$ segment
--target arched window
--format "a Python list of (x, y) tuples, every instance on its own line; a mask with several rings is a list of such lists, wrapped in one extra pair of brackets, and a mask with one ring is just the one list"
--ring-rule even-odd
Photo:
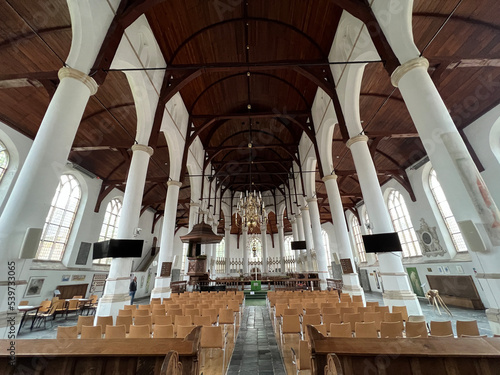
[(69, 174), (65, 174), (60, 177), (60, 182), (56, 190), (43, 230), (41, 239), (36, 258), (38, 259), (60, 261), (63, 257), (80, 202), (81, 194), (81, 189), (79, 184), (75, 177)]
[(354, 237), (354, 239), (359, 260), (362, 263), (367, 261), (366, 258), (366, 252), (364, 246), (364, 244), (362, 238), (361, 230), (359, 222), (356, 216), (352, 216), (351, 221), (351, 225)]
[(9, 163), (9, 154), (7, 149), (4, 144), (0, 141), (0, 181), (1, 181), (8, 167)]
[(388, 198), (388, 206), (390, 215), (395, 229), (399, 236), (402, 247), (404, 257), (422, 256), (422, 254), (419, 243), (408, 212), (403, 196), (397, 190), (392, 190)]
[(291, 243), (293, 240), (293, 236), (285, 236), (284, 243), (284, 256), (295, 256), (295, 254), (293, 250), (291, 250)]
[(217, 243), (216, 256), (218, 258), (225, 258), (225, 239), (224, 237), (218, 245)]
[(251, 234), (249, 235), (248, 236), (248, 244), (247, 251), (249, 251), (249, 258), (262, 258), (262, 244), (261, 240), (260, 235), (256, 234)]
[(467, 252), (467, 247), (464, 240), (454, 216), (447, 201), (446, 197), (442, 188), (437, 178), (436, 170), (431, 169), (429, 176), (429, 183), (430, 189), (444, 221), (451, 237), (454, 245), (457, 252)]
[[(99, 238), (99, 241), (105, 241), (116, 237), (119, 222), (122, 203), (119, 199), (115, 198), (109, 202), (106, 208), (106, 211)], [(112, 258), (102, 258), (94, 261), (95, 264), (110, 264)]]

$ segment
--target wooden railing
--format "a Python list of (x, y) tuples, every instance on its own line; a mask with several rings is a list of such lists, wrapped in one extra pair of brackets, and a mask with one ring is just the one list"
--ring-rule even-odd
[[(341, 366), (342, 375), (367, 374), (406, 375), (429, 374), (436, 375), (463, 374), (471, 375), (498, 374), (500, 367), (500, 338), (492, 338), (471, 337), (463, 338), (399, 338), (395, 339), (383, 338), (339, 338), (325, 337), (309, 324), (307, 328), (311, 344), (311, 359), (312, 375), (319, 374), (324, 374), (325, 366), (329, 365), (329, 372), (332, 366)], [(336, 365), (328, 361), (328, 354), (335, 354), (339, 360)]]
[[(158, 339), (149, 338), (139, 339), (58, 339), (16, 340), (12, 345), (10, 340), (0, 340), (0, 374), (39, 374), (62, 375), (72, 374), (117, 375), (148, 374), (161, 375), (161, 369), (167, 354), (171, 351), (176, 351), (182, 367), (182, 375), (199, 375), (199, 358), (201, 327), (197, 327), (186, 338)], [(16, 366), (11, 365), (11, 352), (15, 356)]]

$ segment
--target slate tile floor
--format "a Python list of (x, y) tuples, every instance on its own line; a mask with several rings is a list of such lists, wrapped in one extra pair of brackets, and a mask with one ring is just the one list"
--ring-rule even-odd
[(236, 343), (227, 374), (230, 375), (255, 375), (259, 374), (266, 375), (286, 375), (284, 366), (275, 337), (267, 309), (265, 306), (246, 306)]

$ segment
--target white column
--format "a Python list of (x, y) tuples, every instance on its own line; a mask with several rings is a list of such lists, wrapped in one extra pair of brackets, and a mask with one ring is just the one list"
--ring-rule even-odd
[(310, 213), (314, 246), (316, 253), (318, 272), (320, 280), (320, 290), (327, 290), (327, 284), (326, 280), (329, 276), (328, 267), (328, 263), (325, 244), (324, 244), (321, 225), (319, 208), (317, 202), (317, 198), (311, 198), (307, 200)]
[(173, 258), (174, 237), (176, 221), (176, 217), (179, 191), (182, 184), (181, 182), (172, 180), (167, 182), (168, 187), (166, 196), (162, 234), (160, 246), (160, 251), (158, 257), (158, 262), (157, 275), (155, 279), (155, 286), (151, 293), (151, 298), (166, 298), (170, 297), (170, 284), (171, 276), (161, 276), (161, 270), (163, 262), (172, 262)]
[(267, 236), (267, 228), (265, 224), (264, 224), (260, 227), (261, 231), (261, 235), (262, 251), (262, 273), (263, 275), (268, 273), (268, 261)]
[[(296, 218), (293, 215), (289, 215), (290, 219), (289, 219), (292, 226), (292, 233), (293, 241), (298, 241), (299, 239), (298, 227)], [(296, 271), (300, 270), (299, 269), (299, 265), (300, 253), (301, 252), (293, 250), (296, 266)]]
[(281, 273), (284, 274), (286, 273), (285, 265), (284, 244), (285, 237), (284, 234), (284, 229), (283, 220), (281, 217), (278, 223), (278, 235), (279, 249), (280, 263)]
[(63, 169), (67, 163), (67, 159), (86, 106), (90, 96), (95, 94), (98, 87), (93, 78), (75, 69), (65, 67), (60, 69), (58, 75), (60, 82), (48, 107), (18, 178), (0, 219), (0, 241), (2, 249), (0, 259), (4, 262), (9, 259), (18, 259), (26, 228), (43, 228), (48, 211)]
[[(375, 167), (367, 145), (368, 137), (364, 135), (358, 135), (350, 139), (347, 144), (351, 151), (356, 169), (364, 201), (374, 227), (374, 233), (378, 233), (395, 232), (382, 193), (377, 176)], [(384, 291), (383, 296), (385, 305), (389, 306), (405, 304), (410, 315), (421, 315), (422, 313), (418, 299), (411, 289), (407, 275), (403, 266), (400, 253), (396, 252), (390, 253), (380, 253), (379, 258), (380, 270), (384, 287)]]
[[(48, 107), (18, 178), (14, 186), (0, 218), (0, 262), (3, 266), (0, 279), (0, 338), (8, 338), (7, 313), (9, 306), (8, 297), (10, 288), (15, 287), (16, 305), (23, 296), (30, 273), (29, 269), (32, 261), (28, 259), (20, 259), (20, 252), (24, 237), (28, 228), (43, 228), (53, 198), (77, 131), (90, 96), (95, 94), (98, 87), (93, 78), (78, 70), (64, 67), (60, 69), (58, 75), (60, 82)], [(15, 282), (11, 277), (8, 271), (15, 272)], [(21, 318), (18, 318), (15, 327), (19, 324)], [(7, 269), (8, 265), (16, 270)]]
[(243, 273), (245, 276), (248, 275), (249, 271), (248, 264), (248, 257), (247, 240), (248, 230), (244, 225), (242, 229), (242, 234), (241, 243), (240, 245), (242, 250), (243, 258)]
[(307, 264), (307, 270), (311, 271), (315, 270), (312, 263), (311, 252), (314, 248), (314, 243), (312, 233), (311, 225), (311, 221), (308, 207), (301, 207), (301, 212), (303, 224), (304, 233), (307, 249), (306, 248)]
[(230, 274), (230, 235), (231, 237), (230, 229), (231, 229), (230, 225), (226, 224), (225, 228), (225, 272), (228, 277)]
[(335, 234), (341, 259), (350, 259), (354, 273), (342, 275), (343, 283), (343, 291), (352, 295), (360, 295), (365, 298), (363, 289), (361, 288), (358, 275), (356, 272), (354, 260), (346, 222), (342, 203), (337, 181), (337, 177), (334, 173), (333, 175), (324, 176), (323, 180), (326, 188), (333, 221)]
[[(295, 215), (297, 225), (297, 229), (299, 241), (305, 241), (304, 229), (302, 216), (299, 209), (299, 213)], [(301, 250), (302, 251), (296, 251), (298, 260), (298, 271), (302, 272), (307, 270), (307, 266), (305, 256), (305, 251)]]
[[(127, 179), (126, 187), (122, 207), (120, 214), (120, 220), (116, 237), (122, 239), (133, 239), (134, 231), (138, 226), (147, 171), (150, 158), (153, 153), (153, 149), (145, 145), (136, 144), (132, 146), (133, 153)], [(131, 280), (131, 275), (133, 258), (114, 258), (112, 260), (103, 296), (99, 301), (96, 316), (102, 316), (117, 315), (119, 310), (126, 304), (130, 303), (129, 288)]]
[[(486, 312), (493, 332), (500, 335), (500, 301), (498, 297), (500, 285), (500, 213), (497, 206), (474, 163), (441, 97), (427, 71), (429, 64), (425, 58), (419, 57), (407, 61), (395, 70), (391, 77), (393, 85), (398, 87), (407, 107), (434, 169), (436, 170), (438, 177), (457, 222), (470, 220), (475, 223), (487, 248), (485, 252), (474, 251), (475, 246), (469, 244), (470, 254), (477, 272), (476, 277), (487, 296), (489, 308)], [(487, 85), (491, 82), (483, 82), (476, 88), (476, 97), (471, 97), (473, 101), (479, 101), (483, 96), (491, 94), (494, 84)], [(466, 240), (468, 233), (463, 233)]]

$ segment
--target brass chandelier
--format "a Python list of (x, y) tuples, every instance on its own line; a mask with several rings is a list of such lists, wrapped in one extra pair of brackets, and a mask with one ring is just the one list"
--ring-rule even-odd
[(262, 199), (261, 192), (258, 193), (255, 191), (246, 192), (244, 197), (242, 192), (240, 192), (240, 199), (237, 205), (237, 211), (239, 215), (242, 219), (242, 226), (248, 227), (249, 230), (258, 227), (265, 222), (265, 205)]

